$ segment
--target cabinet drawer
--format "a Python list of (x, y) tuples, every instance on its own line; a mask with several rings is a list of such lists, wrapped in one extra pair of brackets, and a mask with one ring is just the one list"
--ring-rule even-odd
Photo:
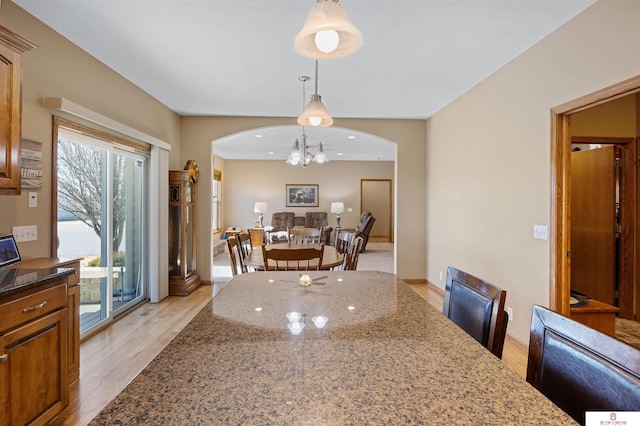
[(66, 283), (62, 283), (56, 286), (0, 305), (0, 333), (12, 328), (18, 325), (47, 313), (66, 306), (67, 300)]
[(68, 284), (69, 286), (73, 286), (78, 284), (80, 280), (80, 267), (79, 262), (75, 262), (75, 263), (68, 265), (62, 266), (65, 268), (74, 268), (75, 272), (72, 274), (68, 276)]

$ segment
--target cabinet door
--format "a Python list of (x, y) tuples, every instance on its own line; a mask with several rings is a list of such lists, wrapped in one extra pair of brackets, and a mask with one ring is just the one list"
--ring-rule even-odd
[(21, 119), (20, 114), (21, 90), (21, 55), (0, 43), (0, 194), (20, 194), (20, 158), (19, 151)]
[(0, 425), (44, 425), (68, 405), (67, 342), (67, 309), (65, 308), (28, 323), (0, 337), (0, 385)]

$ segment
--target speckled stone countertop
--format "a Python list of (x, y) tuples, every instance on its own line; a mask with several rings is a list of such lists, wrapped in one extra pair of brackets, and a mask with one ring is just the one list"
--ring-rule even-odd
[(16, 294), (33, 288), (40, 287), (62, 277), (70, 275), (76, 271), (74, 269), (66, 268), (40, 269), (21, 269), (17, 268), (13, 269), (9, 268), (0, 270), (0, 299), (4, 299)]
[[(365, 424), (484, 425), (567, 425), (575, 422), (525, 381), (393, 275), (381, 272), (321, 272), (310, 273), (315, 283), (306, 289), (297, 284), (298, 272), (259, 272), (237, 275), (191, 322), (93, 421), (91, 425), (137, 424), (160, 425), (241, 425), (361, 425)], [(301, 313), (305, 323), (300, 335), (294, 335), (287, 315), (290, 311)], [(310, 319), (317, 316), (329, 318), (322, 329)]]

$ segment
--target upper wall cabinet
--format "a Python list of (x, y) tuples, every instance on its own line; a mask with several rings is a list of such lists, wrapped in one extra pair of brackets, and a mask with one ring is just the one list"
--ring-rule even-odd
[(20, 195), (20, 143), (21, 121), (21, 91), (22, 69), (22, 54), (37, 47), (5, 27), (0, 26), (0, 195)]

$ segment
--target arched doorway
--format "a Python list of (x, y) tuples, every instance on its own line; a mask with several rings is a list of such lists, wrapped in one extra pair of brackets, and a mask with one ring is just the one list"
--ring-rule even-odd
[[(306, 167), (293, 166), (285, 163), (292, 148), (293, 142), (300, 133), (300, 126), (271, 126), (254, 128), (214, 140), (211, 145), (214, 159), (213, 170), (222, 175), (222, 231), (215, 236), (212, 246), (214, 254), (222, 252), (219, 241), (223, 238), (224, 230), (229, 227), (245, 228), (257, 220), (258, 215), (253, 212), (255, 202), (265, 202), (269, 209), (264, 215), (264, 224), (269, 226), (273, 212), (290, 211), (303, 216), (307, 210), (328, 212), (329, 226), (335, 228), (337, 224), (335, 214), (331, 213), (331, 203), (344, 202), (344, 211), (341, 215), (341, 228), (357, 228), (362, 211), (361, 192), (361, 178), (385, 180), (395, 183), (396, 163), (396, 148), (395, 143), (371, 134), (356, 130), (334, 126), (322, 135), (312, 131), (307, 131), (311, 144), (322, 143), (329, 162), (325, 164), (311, 163)], [(284, 197), (285, 186), (291, 184), (308, 184), (319, 185), (319, 202), (317, 207), (299, 208), (288, 206)], [(395, 270), (395, 248), (391, 242), (389, 251), (392, 264), (386, 270)], [(220, 264), (214, 255), (214, 262)], [(215, 263), (212, 270), (217, 270)]]

